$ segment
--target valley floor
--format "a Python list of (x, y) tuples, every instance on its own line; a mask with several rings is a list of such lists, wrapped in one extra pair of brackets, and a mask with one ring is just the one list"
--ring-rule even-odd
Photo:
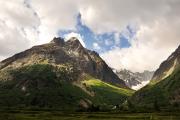
[(0, 120), (180, 120), (180, 114), (178, 113), (109, 113), (105, 112), (89, 113), (78, 113), (80, 112), (74, 113), (65, 113), (57, 111), (50, 111), (52, 112), (44, 111), (1, 111), (0, 116)]

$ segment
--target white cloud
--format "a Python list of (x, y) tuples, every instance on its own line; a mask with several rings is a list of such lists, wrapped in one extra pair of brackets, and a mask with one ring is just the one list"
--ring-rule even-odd
[[(115, 47), (114, 49), (101, 55), (107, 63), (112, 67), (119, 69), (124, 68), (129, 69), (135, 71), (143, 71), (144, 69), (151, 70), (155, 70), (163, 60), (164, 60), (170, 55), (172, 51), (176, 49), (180, 43), (180, 16), (178, 11), (180, 11), (180, 0), (150, 0), (152, 1), (144, 0), (125, 0), (127, 1), (117, 0), (112, 1), (104, 0), (100, 0), (98, 1), (92, 0), (87, 3), (85, 8), (81, 10), (83, 23), (92, 29), (96, 33), (113, 32), (119, 33), (123, 31), (123, 35), (131, 39), (130, 42), (132, 46), (129, 48), (120, 49)], [(128, 25), (133, 25), (137, 31), (137, 33), (133, 39), (129, 37), (129, 32), (124, 28)], [(117, 43), (119, 43), (118, 39), (115, 39)], [(101, 9), (98, 7), (101, 6)], [(91, 18), (89, 21), (89, 17)], [(117, 38), (118, 36), (114, 37)]]
[(32, 35), (35, 36), (35, 32), (36, 33), (38, 32), (34, 29), (39, 26), (39, 20), (32, 10), (25, 5), (23, 0), (15, 0), (17, 1), (11, 0), (7, 0), (5, 1), (0, 1), (1, 6), (0, 9), (0, 53), (1, 59), (6, 57), (11, 56), (11, 55), (26, 49), (32, 45), (34, 41), (33, 41), (35, 37), (30, 36)]
[(93, 44), (93, 48), (96, 50), (100, 50), (101, 48), (98, 43), (94, 42)]
[(129, 69), (135, 72), (139, 71), (141, 72), (145, 70), (153, 70), (157, 69), (161, 62), (165, 60), (178, 46), (180, 44), (180, 40), (178, 39), (177, 39), (179, 35), (179, 31), (174, 31), (174, 33), (171, 33), (171, 30), (173, 30), (172, 26), (165, 22), (161, 21), (162, 22), (157, 22), (150, 26), (142, 25), (137, 32), (136, 36), (134, 38), (131, 42), (132, 47), (128, 48), (124, 48), (122, 49), (116, 48), (101, 55), (108, 64), (112, 67), (117, 69), (121, 69), (124, 68)]
[(119, 70), (125, 68), (133, 71), (134, 72), (138, 72), (136, 71), (142, 72), (145, 70), (155, 70), (163, 60), (165, 60), (167, 57), (172, 51), (172, 49), (167, 49), (165, 52), (163, 49), (159, 49), (157, 53), (157, 49), (149, 47), (150, 46), (142, 46), (137, 45), (130, 48), (125, 48), (121, 49), (117, 48), (107, 52), (103, 54), (101, 54), (101, 56), (111, 67)]
[(73, 0), (39, 0), (30, 0), (29, 3), (34, 11), (36, 11), (36, 12), (39, 17), (41, 21), (41, 23), (39, 27), (39, 39), (41, 44), (45, 42), (47, 42), (55, 36), (57, 36), (58, 30), (75, 30), (76, 20), (76, 18), (79, 12), (78, 7), (78, 2)]
[(86, 46), (81, 35), (77, 33), (73, 32), (70, 33), (66, 34), (65, 33), (64, 37), (66, 41), (73, 37), (75, 37), (79, 40), (83, 47), (87, 47)]
[(46, 43), (50, 41), (53, 37), (57, 36), (58, 30), (63, 29), (73, 29), (75, 28), (76, 20), (76, 16), (78, 13), (77, 2), (73, 2), (72, 0), (61, 1), (61, 0), (44, 1), (38, 0), (0, 0), (1, 7), (0, 10), (0, 57), (1, 55), (0, 60), (1, 60), (10, 56), (16, 53), (29, 48), (30, 47), (34, 45)]
[(163, 18), (167, 18), (175, 15), (176, 17), (178, 14), (180, 1), (178, 0), (150, 0), (125, 0), (127, 1), (121, 0), (113, 0), (113, 2), (108, 0), (87, 0), (83, 2), (82, 3), (80, 11), (82, 15), (82, 19), (84, 23), (90, 27), (91, 29), (97, 33), (117, 31), (121, 31), (129, 24), (139, 24), (143, 23), (150, 24), (157, 20), (158, 19)]

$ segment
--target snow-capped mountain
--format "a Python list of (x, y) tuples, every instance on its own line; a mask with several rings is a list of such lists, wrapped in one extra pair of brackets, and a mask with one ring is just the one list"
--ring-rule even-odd
[(114, 71), (118, 76), (119, 78), (124, 80), (126, 84), (126, 85), (135, 90), (137, 90), (143, 87), (148, 84), (152, 77), (154, 73), (154, 71), (145, 71), (141, 73), (137, 72), (133, 73), (133, 72), (129, 70), (123, 69), (124, 70), (115, 71), (114, 69)]

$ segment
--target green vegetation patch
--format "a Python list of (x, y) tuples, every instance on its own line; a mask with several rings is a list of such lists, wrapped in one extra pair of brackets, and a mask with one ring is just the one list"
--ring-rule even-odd
[(91, 79), (83, 81), (83, 83), (87, 88), (90, 91), (94, 92), (94, 97), (97, 102), (97, 103), (104, 104), (102, 103), (109, 105), (118, 105), (124, 102), (127, 98), (133, 94), (133, 91), (127, 89), (119, 88), (115, 86), (109, 84), (97, 79)]

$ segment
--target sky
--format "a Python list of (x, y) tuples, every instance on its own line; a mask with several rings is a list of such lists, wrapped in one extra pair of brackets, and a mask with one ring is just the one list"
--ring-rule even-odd
[(109, 66), (117, 70), (126, 69), (136, 72), (141, 72), (145, 70), (155, 70), (159, 67), (160, 63), (166, 59), (180, 44), (180, 0), (0, 0), (0, 60), (4, 59), (33, 46), (46, 43), (50, 41), (55, 37), (63, 37), (67, 40), (71, 37), (77, 37), (84, 47), (91, 50), (97, 51)]

